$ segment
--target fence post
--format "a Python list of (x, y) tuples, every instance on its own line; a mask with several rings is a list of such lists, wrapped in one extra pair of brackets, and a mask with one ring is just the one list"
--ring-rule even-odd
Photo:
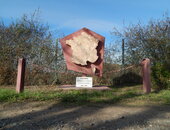
[(150, 59), (146, 58), (144, 59), (143, 59), (141, 63), (142, 67), (143, 82), (143, 89), (144, 93), (150, 93), (151, 91), (151, 86), (150, 71)]
[(18, 61), (18, 70), (17, 77), (16, 92), (19, 93), (20, 93), (24, 91), (24, 84), (25, 72), (26, 60), (24, 58), (20, 58)]

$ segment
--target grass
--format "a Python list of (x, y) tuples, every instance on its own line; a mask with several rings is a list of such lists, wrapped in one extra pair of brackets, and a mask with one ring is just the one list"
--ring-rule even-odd
[(28, 89), (23, 92), (24, 93), (18, 94), (16, 93), (14, 89), (4, 88), (6, 87), (0, 88), (0, 102), (12, 102), (31, 101), (45, 101), (49, 100), (62, 102), (65, 103), (74, 103), (78, 104), (93, 103), (107, 103), (112, 104), (116, 103), (129, 104), (141, 105), (142, 104), (169, 104), (170, 106), (170, 90), (163, 90), (157, 93), (151, 92), (153, 93), (147, 94), (142, 94), (142, 90), (139, 88), (142, 86), (134, 86), (132, 87), (114, 88), (110, 90), (96, 91), (98, 90), (70, 90), (65, 91), (57, 89), (48, 89), (48, 87), (45, 88), (47, 89), (33, 89), (35, 90)]

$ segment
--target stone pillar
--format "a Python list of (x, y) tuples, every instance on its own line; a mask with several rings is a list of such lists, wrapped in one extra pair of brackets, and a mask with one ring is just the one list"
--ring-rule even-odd
[(143, 83), (143, 89), (144, 93), (150, 93), (151, 91), (151, 85), (150, 70), (150, 59), (146, 58), (144, 59), (143, 59), (141, 63), (142, 69)]
[(20, 93), (24, 91), (24, 84), (25, 72), (26, 60), (24, 58), (20, 58), (18, 61), (18, 70), (17, 77), (16, 92), (19, 93)]

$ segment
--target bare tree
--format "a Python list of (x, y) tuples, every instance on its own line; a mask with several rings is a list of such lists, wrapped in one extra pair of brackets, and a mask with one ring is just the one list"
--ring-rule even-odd
[(121, 38), (125, 38), (125, 43), (126, 63), (138, 64), (141, 59), (147, 57), (151, 59), (153, 63), (158, 62), (164, 62), (168, 63), (169, 61), (170, 45), (170, 17), (166, 15), (161, 19), (159, 20), (152, 20), (146, 25), (142, 25), (139, 21), (139, 23), (135, 25), (131, 25), (128, 27), (124, 28), (124, 30), (122, 33), (116, 30), (113, 31), (113, 34), (118, 36)]
[[(49, 29), (49, 27), (47, 24), (43, 24), (39, 19), (38, 14), (38, 12), (36, 12), (30, 15), (23, 15), (22, 18), (12, 22), (7, 26), (3, 23), (3, 21), (0, 22), (0, 84), (13, 84), (15, 81), (17, 64), (18, 58), (22, 57), (26, 58), (27, 62), (27, 74), (30, 70), (31, 71), (28, 77), (26, 78), (31, 79), (32, 79), (37, 78), (36, 77), (35, 74), (33, 78), (31, 78), (33, 74), (33, 72), (36, 74), (41, 72), (44, 73), (45, 69), (37, 69), (32, 65), (35, 64), (41, 66), (46, 66), (49, 68), (54, 69), (58, 63), (59, 60), (56, 61), (56, 57), (58, 57), (59, 56), (58, 51), (56, 55), (56, 51), (58, 47), (59, 46), (56, 46), (54, 38), (52, 33)], [(50, 70), (46, 69), (46, 73)]]

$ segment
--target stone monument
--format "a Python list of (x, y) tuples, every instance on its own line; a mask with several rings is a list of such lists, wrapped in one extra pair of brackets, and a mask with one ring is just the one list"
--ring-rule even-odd
[(104, 44), (105, 38), (102, 36), (86, 28), (83, 28), (61, 39), (60, 40), (61, 45), (63, 50), (64, 57), (66, 61), (67, 69), (82, 73), (82, 74), (93, 75), (102, 76), (103, 67), (104, 55)]

